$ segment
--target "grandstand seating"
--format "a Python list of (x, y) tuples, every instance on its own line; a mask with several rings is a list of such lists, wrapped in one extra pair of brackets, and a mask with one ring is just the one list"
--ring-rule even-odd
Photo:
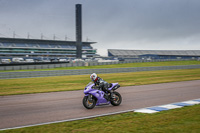
[(12, 47), (13, 45), (13, 43), (2, 43), (3, 45), (3, 47)]
[(15, 43), (15, 47), (26, 47), (28, 46), (24, 43)]
[(200, 50), (126, 50), (112, 49), (108, 49), (109, 56), (124, 57), (132, 57), (147, 56), (151, 57), (149, 56), (156, 57), (154, 56), (165, 58), (166, 56), (166, 58), (174, 56), (173, 57), (173, 58), (180, 57), (189, 58), (193, 57), (197, 58), (200, 57)]
[[(53, 44), (32, 44), (18, 43), (0, 43), (0, 47), (19, 47), (34, 48), (60, 48), (64, 49), (62, 48), (71, 49), (76, 49), (76, 46), (72, 45), (65, 45), (59, 44), (61, 45)], [(94, 49), (90, 46), (84, 46), (81, 48), (86, 49)]]
[[(4, 38), (0, 38), (0, 57), (3, 56), (27, 56), (36, 57), (40, 56), (63, 57), (75, 57), (76, 55), (76, 42), (72, 41), (68, 41), (42, 40), (30, 39)], [(96, 49), (93, 49), (90, 45), (96, 42), (82, 42), (82, 48), (84, 52), (83, 54), (88, 56), (86, 57), (93, 57), (95, 54), (96, 56)]]
[(94, 49), (90, 46), (84, 46), (81, 48), (86, 49)]
[(40, 48), (50, 48), (48, 44), (39, 44)]

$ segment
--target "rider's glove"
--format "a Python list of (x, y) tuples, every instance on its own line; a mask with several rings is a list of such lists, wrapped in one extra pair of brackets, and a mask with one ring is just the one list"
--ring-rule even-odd
[(100, 87), (98, 86), (93, 86), (93, 89), (98, 89), (99, 91)]

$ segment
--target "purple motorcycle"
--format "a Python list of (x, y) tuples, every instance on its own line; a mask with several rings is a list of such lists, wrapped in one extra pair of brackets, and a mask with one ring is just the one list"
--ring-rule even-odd
[(107, 92), (106, 93), (100, 89), (96, 89), (96, 88), (93, 82), (91, 82), (85, 87), (84, 92), (85, 95), (83, 99), (83, 104), (85, 108), (90, 109), (92, 109), (96, 106), (94, 105), (98, 106), (103, 105), (107, 105), (111, 103), (113, 106), (117, 106), (121, 104), (122, 100), (122, 99), (121, 95), (118, 92), (114, 91), (120, 87), (121, 86), (117, 83), (113, 83), (109, 84), (108, 89), (109, 90), (111, 91), (111, 94)]

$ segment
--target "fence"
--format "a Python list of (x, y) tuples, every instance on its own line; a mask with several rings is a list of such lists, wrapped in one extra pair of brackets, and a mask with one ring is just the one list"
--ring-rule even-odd
[(148, 60), (135, 59), (133, 60), (124, 61), (114, 62), (81, 62), (69, 63), (49, 64), (39, 64), (27, 65), (29, 64), (25, 65), (16, 65), (0, 66), (0, 71), (11, 70), (25, 70), (42, 69), (57, 68), (64, 67), (68, 67), (85, 66), (89, 66), (104, 65), (121, 64), (129, 63), (144, 62), (155, 62), (172, 61), (180, 61), (180, 58), (179, 60), (165, 59)]
[(96, 69), (86, 69), (68, 70), (62, 70), (44, 71), (32, 71), (14, 72), (1, 72), (0, 75), (0, 79), (21, 78), (24, 78), (39, 77), (58, 76), (71, 75), (85, 75), (93, 73), (99, 73), (97, 74), (108, 73), (117, 73), (130, 72), (147, 71), (167, 70), (185, 69), (191, 69), (200, 68), (200, 65), (184, 65), (182, 66), (168, 66), (150, 67), (140, 67), (122, 68), (114, 68)]

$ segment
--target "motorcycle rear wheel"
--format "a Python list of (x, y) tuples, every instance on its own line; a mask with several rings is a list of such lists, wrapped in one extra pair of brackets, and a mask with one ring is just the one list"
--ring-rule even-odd
[(96, 99), (93, 97), (91, 98), (93, 99), (89, 101), (89, 96), (84, 96), (83, 99), (83, 101), (82, 101), (85, 108), (89, 109), (93, 109), (95, 107), (96, 103)]
[(111, 104), (114, 106), (119, 106), (120, 105), (122, 101), (122, 97), (121, 97), (120, 93), (116, 92), (113, 92), (113, 96), (116, 97), (111, 100)]

